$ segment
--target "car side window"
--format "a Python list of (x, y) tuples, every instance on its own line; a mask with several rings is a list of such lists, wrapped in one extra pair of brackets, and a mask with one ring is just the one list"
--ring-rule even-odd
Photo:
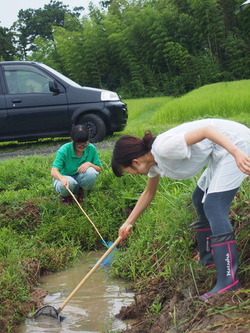
[(26, 94), (33, 93), (51, 93), (49, 89), (49, 84), (50, 78), (40, 71), (27, 69), (10, 69), (6, 66), (5, 70), (5, 74), (7, 86), (9, 94), (18, 94), (22, 93)]

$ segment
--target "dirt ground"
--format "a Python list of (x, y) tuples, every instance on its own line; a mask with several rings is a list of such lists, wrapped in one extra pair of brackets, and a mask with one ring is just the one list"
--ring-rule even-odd
[[(250, 332), (249, 291), (234, 292), (229, 292), (215, 296), (206, 303), (199, 301), (193, 285), (185, 288), (185, 284), (180, 283), (183, 289), (175, 292), (173, 296), (169, 289), (170, 287), (160, 277), (159, 279), (153, 279), (142, 292), (136, 294), (134, 304), (127, 307), (123, 307), (117, 317), (121, 319), (133, 319), (137, 321), (133, 326), (122, 333), (154, 333), (177, 332), (181, 333), (188, 332), (235, 332)], [(152, 312), (153, 305), (155, 299), (161, 302), (161, 309), (156, 317)], [(248, 308), (241, 309), (241, 305), (247, 302)], [(250, 288), (250, 282), (246, 288)]]

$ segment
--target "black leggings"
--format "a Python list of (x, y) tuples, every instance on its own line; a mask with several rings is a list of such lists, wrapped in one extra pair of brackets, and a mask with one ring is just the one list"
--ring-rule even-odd
[(232, 201), (238, 190), (238, 188), (232, 190), (221, 192), (215, 193), (211, 193), (206, 196), (204, 204), (202, 201), (204, 194), (204, 192), (197, 186), (193, 193), (192, 199), (197, 213), (200, 221), (204, 222), (208, 221), (212, 231), (212, 234), (215, 235), (227, 233), (233, 231), (233, 229), (229, 219), (229, 213), (230, 205)]

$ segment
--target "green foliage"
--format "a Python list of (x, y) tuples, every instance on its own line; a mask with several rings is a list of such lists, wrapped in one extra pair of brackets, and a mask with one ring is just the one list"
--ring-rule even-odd
[(13, 44), (14, 37), (12, 32), (8, 29), (6, 28), (0, 27), (0, 61), (7, 61), (14, 60), (15, 50), (15, 48)]
[(145, 130), (151, 130), (155, 135), (160, 133), (162, 131), (171, 126), (168, 120), (161, 124), (160, 122), (156, 124), (152, 119), (159, 113), (161, 109), (167, 110), (169, 103), (174, 99), (171, 97), (160, 97), (156, 98), (146, 98), (132, 99), (124, 100), (127, 104), (129, 112), (129, 121), (127, 126), (123, 132), (127, 134), (127, 133), (132, 135), (143, 136)]
[(84, 8), (82, 7), (75, 8), (76, 12), (72, 11), (72, 12), (68, 9), (69, 5), (65, 5), (59, 1), (52, 0), (43, 7), (45, 8), (33, 9), (31, 8), (24, 10), (21, 9), (18, 14), (18, 20), (13, 24), (13, 28), (17, 33), (18, 37), (19, 35), (18, 43), (21, 50), (22, 56), (26, 57), (29, 51), (37, 51), (37, 47), (34, 43), (35, 37), (41, 37), (47, 40), (53, 41), (53, 26), (64, 26), (65, 14), (70, 14), (68, 15), (79, 17), (79, 12)]
[(24, 238), (15, 233), (11, 228), (1, 228), (0, 231), (0, 287), (1, 291), (0, 302), (0, 318), (1, 328), (3, 329), (6, 324), (6, 320), (9, 316), (11, 314), (8, 325), (10, 325), (21, 320), (23, 315), (23, 312), (21, 308), (21, 303), (28, 300), (30, 291), (29, 286), (26, 282), (26, 273), (24, 272), (21, 259), (23, 250), (22, 245), (24, 243), (27, 247), (28, 240), (24, 242)]
[(248, 113), (250, 106), (250, 100), (249, 96), (250, 80), (242, 80), (240, 81), (219, 83), (205, 86), (191, 92), (180, 98), (165, 97), (137, 99), (132, 99), (124, 100), (127, 104), (129, 112), (129, 122), (122, 134), (129, 134), (139, 136), (143, 136), (145, 130), (151, 130), (154, 136), (180, 123), (197, 119), (208, 117), (229, 118), (232, 120), (240, 122), (250, 127), (250, 121)]
[[(82, 85), (94, 86), (117, 91), (121, 95), (126, 98), (162, 96), (179, 96), (204, 85), (224, 81), (231, 81), (249, 78), (249, 23), (247, 10), (236, 15), (235, 9), (239, 4), (239, 0), (233, 0), (229, 2), (214, 0), (191, 0), (187, 1), (171, 0), (141, 1), (114, 0), (103, 2), (101, 9), (91, 4), (89, 8), (89, 14), (79, 18), (83, 8), (79, 7), (71, 11), (61, 1), (52, 1), (41, 9), (34, 9), (20, 10), (18, 20), (8, 32), (4, 31), (3, 42), (4, 48), (0, 56), (5, 60), (13, 55), (9, 42), (13, 44), (21, 58), (43, 62), (57, 69)], [(12, 41), (14, 33), (16, 37), (16, 43)]]
[(32, 56), (27, 56), (26, 59), (28, 62), (29, 60), (44, 63), (46, 58), (46, 64), (56, 70), (60, 71), (62, 70), (60, 67), (60, 63), (58, 63), (58, 54), (53, 41), (49, 41), (42, 38), (42, 37), (39, 37), (35, 38), (34, 43), (35, 44), (38, 51), (33, 51)]
[[(241, 114), (247, 115), (247, 111), (250, 105), (249, 93), (250, 81), (248, 80), (243, 80), (241, 81), (220, 83), (202, 87), (182, 97), (171, 101), (154, 115), (151, 121), (157, 123), (164, 123), (169, 122), (174, 124), (201, 118), (208, 117), (231, 118), (236, 121), (242, 121)], [(249, 125), (249, 117), (246, 117), (246, 125)]]
[(150, 309), (148, 311), (151, 315), (156, 316), (158, 316), (159, 315), (162, 308), (162, 302), (161, 304), (160, 299), (159, 297), (155, 297), (157, 298), (155, 299), (150, 307)]
[(227, 37), (223, 42), (225, 62), (225, 69), (227, 73), (226, 76), (227, 80), (231, 80), (236, 78), (244, 79), (248, 79), (250, 74), (250, 58), (248, 55), (247, 51), (249, 47), (248, 43), (242, 39), (236, 36), (235, 32), (230, 32)]
[[(112, 267), (112, 271), (114, 275), (118, 274), (124, 278), (136, 281), (139, 278), (151, 275), (156, 276), (160, 274), (175, 279), (182, 270), (186, 269), (184, 264), (190, 256), (190, 247), (192, 240), (189, 229), (188, 221), (192, 221), (194, 214), (193, 208), (190, 207), (191, 193), (193, 186), (193, 179), (183, 182), (178, 182), (168, 179), (161, 179), (160, 186), (154, 201), (144, 214), (140, 217), (128, 241), (129, 243), (125, 256), (123, 252), (118, 253)], [(178, 265), (174, 264), (178, 261)]]

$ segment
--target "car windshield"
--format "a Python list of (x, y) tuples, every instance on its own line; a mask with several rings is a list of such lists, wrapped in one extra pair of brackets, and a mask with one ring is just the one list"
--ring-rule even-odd
[(70, 85), (73, 86), (78, 87), (78, 88), (82, 86), (80, 85), (74, 81), (65, 76), (59, 72), (48, 66), (44, 64), (39, 63), (41, 64), (40, 65), (56, 75), (57, 76), (62, 79)]

